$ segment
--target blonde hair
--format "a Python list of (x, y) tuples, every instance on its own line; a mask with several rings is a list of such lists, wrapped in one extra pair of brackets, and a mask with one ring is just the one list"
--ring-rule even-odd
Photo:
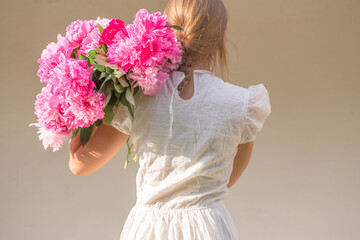
[(186, 85), (193, 75), (193, 65), (203, 61), (206, 59), (209, 63), (212, 70), (217, 64), (218, 64), (222, 72), (227, 68), (227, 54), (225, 46), (225, 32), (227, 24), (227, 12), (222, 0), (169, 0), (164, 12), (166, 15), (168, 20), (172, 25), (176, 25), (182, 27), (183, 31), (176, 30), (175, 34), (179, 40), (183, 47), (183, 58), (179, 70), (185, 72), (185, 79), (183, 80)]

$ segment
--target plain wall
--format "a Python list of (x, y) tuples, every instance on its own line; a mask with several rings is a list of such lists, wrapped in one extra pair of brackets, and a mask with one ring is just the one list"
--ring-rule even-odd
[[(240, 239), (295, 240), (355, 240), (360, 239), (360, 187), (360, 148), (359, 144), (360, 130), (360, 0), (296, 0), (292, 1), (274, 0), (254, 0), (250, 1), (228, 0), (224, 2), (229, 12), (228, 47), (230, 55), (229, 75), (224, 80), (246, 87), (263, 82), (270, 94), (272, 111), (256, 141), (252, 158), (247, 169), (227, 196), (226, 201), (240, 235)], [(45, 151), (38, 139), (37, 128), (27, 126), (34, 121), (34, 101), (43, 86), (36, 74), (41, 52), (49, 42), (55, 41), (58, 33), (64, 34), (66, 26), (76, 19), (89, 20), (97, 17), (120, 18), (127, 23), (132, 22), (137, 11), (145, 7), (149, 12), (163, 11), (166, 1), (60, 0), (1, 1), (0, 16), (1, 35), (0, 40), (1, 54), (0, 61), (1, 77), (0, 176), (0, 239), (13, 240), (81, 240), (118, 239), (124, 222), (135, 201), (135, 175), (138, 163), (130, 162), (128, 169), (123, 168), (126, 155), (125, 147), (105, 166), (90, 176), (80, 177), (73, 175), (68, 168), (69, 149), (67, 144), (59, 152)]]

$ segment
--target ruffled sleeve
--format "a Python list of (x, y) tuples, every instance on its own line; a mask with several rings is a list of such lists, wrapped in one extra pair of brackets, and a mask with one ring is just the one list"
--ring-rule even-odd
[(248, 98), (246, 112), (244, 116), (244, 127), (241, 136), (240, 144), (254, 141), (258, 132), (262, 130), (265, 120), (271, 112), (271, 108), (270, 104), (269, 95), (267, 90), (263, 84), (259, 84), (248, 87)]
[(122, 106), (124, 105), (119, 104), (118, 107), (114, 106), (113, 111), (114, 114), (112, 122), (109, 124), (112, 126), (117, 129), (117, 130), (126, 134), (130, 136), (131, 132), (133, 120), (127, 108), (128, 107)]

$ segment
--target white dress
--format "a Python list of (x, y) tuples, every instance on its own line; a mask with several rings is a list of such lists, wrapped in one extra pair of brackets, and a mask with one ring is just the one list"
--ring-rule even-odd
[(202, 70), (194, 70), (194, 96), (188, 100), (182, 100), (177, 91), (177, 86), (184, 77), (184, 73), (175, 71), (171, 74), (170, 78), (154, 96), (146, 96), (139, 92), (136, 96), (135, 117), (133, 121), (127, 109), (121, 105), (114, 109), (114, 118), (111, 125), (120, 131), (130, 135), (136, 151), (139, 157), (139, 167), (136, 178), (137, 194), (137, 202), (129, 214), (122, 231), (120, 240), (238, 240), (238, 234), (231, 217), (224, 204), (224, 198), (228, 191), (227, 186), (232, 169), (234, 156), (237, 152), (237, 145), (244, 143), (254, 141), (257, 134), (261, 129), (266, 118), (271, 112), (268, 92), (263, 84), (254, 85), (247, 88), (241, 87), (225, 82), (208, 71)]

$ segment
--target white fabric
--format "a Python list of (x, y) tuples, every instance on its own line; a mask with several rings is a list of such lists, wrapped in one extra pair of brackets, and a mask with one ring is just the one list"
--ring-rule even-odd
[(131, 239), (152, 240), (203, 240), (207, 239), (226, 240), (238, 240), (238, 234), (231, 217), (224, 204), (224, 198), (228, 191), (227, 185), (232, 169), (234, 156), (236, 155), (238, 144), (254, 141), (266, 118), (271, 112), (268, 92), (262, 83), (246, 88), (227, 83), (205, 70), (195, 70), (194, 75), (194, 96), (188, 100), (183, 100), (179, 95), (176, 89), (184, 77), (184, 73), (175, 71), (171, 74), (170, 78), (154, 96), (148, 96), (138, 93), (135, 98), (136, 106), (134, 111), (135, 119), (131, 118), (127, 109), (122, 106), (115, 110), (114, 118), (112, 125), (120, 131), (130, 135), (136, 151), (139, 157), (139, 167), (136, 178), (137, 190), (137, 201), (130, 213), (124, 226), (120, 239), (125, 240)]

